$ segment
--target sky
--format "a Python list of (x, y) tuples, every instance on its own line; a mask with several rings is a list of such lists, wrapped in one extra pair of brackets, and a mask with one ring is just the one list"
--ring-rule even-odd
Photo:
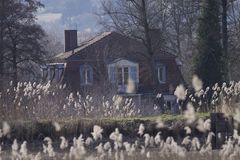
[(92, 32), (96, 32), (98, 31), (100, 27), (98, 26), (97, 19), (98, 19), (96, 15), (94, 14), (99, 10), (100, 4), (100, 0), (40, 0), (40, 2), (44, 4), (45, 8), (40, 9), (37, 14), (38, 23), (42, 25), (45, 30), (49, 31), (53, 31), (57, 33), (57, 34), (61, 34), (58, 32), (63, 32), (64, 29), (76, 29), (81, 32), (85, 32), (88, 33)]

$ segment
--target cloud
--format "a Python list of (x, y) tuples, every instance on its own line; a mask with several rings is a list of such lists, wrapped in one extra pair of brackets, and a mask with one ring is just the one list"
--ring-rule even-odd
[(92, 6), (98, 8), (100, 8), (101, 4), (101, 0), (90, 0)]
[(92, 31), (93, 30), (89, 27), (87, 28), (85, 28), (84, 31), (88, 33), (91, 33)]
[(76, 28), (80, 31), (85, 31), (86, 28), (91, 28), (91, 30), (92, 32), (94, 28), (97, 28), (97, 25), (98, 17), (95, 15), (94, 14), (85, 12), (86, 13), (82, 13), (74, 16), (68, 17), (64, 19), (64, 23), (70, 28), (68, 29), (76, 29)]
[(39, 14), (37, 17), (38, 21), (41, 22), (47, 22), (47, 23), (51, 22), (55, 22), (61, 20), (62, 16), (62, 13), (42, 13), (44, 14)]
[[(81, 38), (84, 40), (90, 37), (89, 35), (91, 35), (99, 31), (98, 20), (99, 17), (94, 13), (101, 7), (101, 2), (102, 0), (71, 0), (41, 0), (42, 2), (45, 6), (45, 8), (39, 9), (37, 14), (37, 18), (38, 18), (37, 22), (41, 25), (48, 35), (54, 35), (58, 38), (57, 39), (63, 42), (64, 38), (63, 34), (65, 29), (76, 29), (81, 33)], [(56, 6), (56, 1), (57, 1), (57, 5)]]
[(46, 12), (46, 8), (42, 7), (38, 9), (38, 14), (42, 14)]

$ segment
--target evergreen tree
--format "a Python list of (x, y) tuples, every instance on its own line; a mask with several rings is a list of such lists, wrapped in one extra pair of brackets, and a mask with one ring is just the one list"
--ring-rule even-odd
[(221, 83), (223, 80), (224, 76), (225, 64), (223, 60), (223, 51), (221, 43), (221, 36), (220, 13), (220, 5), (218, 0), (203, 0), (202, 5), (201, 15), (199, 19), (198, 30), (198, 47), (197, 45), (198, 52), (195, 57), (194, 62), (194, 70), (195, 74), (199, 76), (203, 81), (205, 87), (214, 85), (216, 83)]
[(39, 64), (44, 62), (45, 53), (43, 42), (44, 37), (45, 39), (45, 34), (41, 26), (36, 23), (36, 15), (38, 8), (43, 6), (39, 1), (35, 0), (0, 0), (0, 36), (1, 36), (0, 41), (1, 42), (0, 49), (0, 73), (2, 77), (3, 75), (9, 79), (13, 80), (15, 86), (25, 73), (25, 75), (35, 75), (37, 72), (33, 69)]

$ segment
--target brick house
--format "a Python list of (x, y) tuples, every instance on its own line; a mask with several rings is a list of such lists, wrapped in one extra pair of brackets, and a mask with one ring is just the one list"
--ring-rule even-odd
[[(143, 104), (153, 99), (159, 93), (163, 94), (165, 102), (170, 108), (176, 99), (173, 95), (174, 88), (179, 84), (184, 82), (184, 80), (180, 70), (181, 64), (177, 59), (177, 56), (170, 53), (164, 52), (156, 45), (153, 48), (154, 54), (153, 56), (154, 62), (150, 62), (147, 53), (146, 49), (143, 44), (136, 40), (115, 32), (105, 32), (79, 45), (77, 41), (77, 30), (67, 30), (65, 33), (65, 52), (59, 54), (52, 58), (46, 66), (42, 68), (44, 79), (56, 82), (66, 83), (71, 89), (79, 91), (83, 94), (96, 94), (100, 95), (113, 94), (117, 94), (128, 97), (134, 98), (139, 104)], [(152, 40), (157, 42), (157, 37), (153, 33)], [(152, 74), (152, 69), (148, 66), (153, 66), (155, 71)]]

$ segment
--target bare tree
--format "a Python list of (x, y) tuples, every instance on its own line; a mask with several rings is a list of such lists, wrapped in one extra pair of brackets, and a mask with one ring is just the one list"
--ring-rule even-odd
[[(155, 51), (155, 46), (158, 46), (158, 49), (176, 54), (180, 59), (181, 61), (186, 62), (183, 64), (188, 64), (191, 60), (192, 55), (194, 51), (195, 36), (197, 20), (199, 15), (200, 5), (200, 0), (137, 0), (120, 0), (115, 2), (103, 0), (102, 3), (102, 9), (103, 11), (99, 14), (101, 18), (101, 23), (105, 28), (115, 30), (139, 40), (144, 44), (147, 49), (148, 57), (150, 60), (150, 65), (154, 65), (152, 58)], [(158, 29), (158, 40), (157, 44), (153, 41), (152, 35), (156, 36), (156, 31), (153, 35), (152, 29)], [(191, 77), (189, 70), (185, 72)], [(187, 67), (183, 67), (189, 69), (189, 64)]]
[[(120, 0), (116, 1), (102, 0), (102, 12), (99, 13), (101, 19), (100, 22), (107, 30), (115, 30), (123, 34), (130, 36), (135, 39), (140, 40), (145, 46), (147, 50), (147, 56), (151, 63), (154, 52), (154, 45), (151, 33), (152, 29), (158, 29), (160, 39), (158, 45), (162, 50), (169, 51), (179, 56), (180, 59), (183, 63), (183, 70), (182, 70), (186, 80), (190, 82), (192, 75), (191, 67), (188, 66), (192, 64), (192, 58), (196, 51), (196, 37), (198, 20), (201, 10), (201, 4), (202, 0)], [(221, 4), (221, 19), (222, 17), (221, 26), (221, 40), (224, 52), (227, 68), (226, 72), (229, 73), (226, 79), (236, 79), (236, 69), (233, 68), (236, 67), (238, 58), (236, 58), (239, 52), (239, 46), (237, 42), (239, 41), (239, 19), (240, 13), (239, 0), (222, 0), (218, 3)]]
[[(102, 12), (98, 14), (102, 17), (100, 22), (105, 28), (114, 30), (131, 37), (138, 40), (142, 42), (146, 49), (146, 58), (149, 59), (149, 69), (153, 72), (151, 72), (154, 76), (154, 61), (153, 56), (155, 47), (158, 46), (158, 48), (163, 48), (165, 42), (164, 39), (164, 34), (167, 23), (166, 12), (167, 14), (167, 1), (163, 0), (158, 1), (154, 0), (125, 0), (111, 1), (103, 0), (101, 4), (102, 4)], [(156, 39), (153, 38), (153, 34), (158, 34), (160, 38), (157, 39), (158, 41), (156, 45)], [(153, 83), (157, 83), (155, 77), (151, 75)], [(153, 33), (157, 28), (158, 32)]]
[(227, 17), (228, 25), (228, 55), (229, 61), (228, 65), (229, 65), (228, 71), (230, 75), (231, 80), (239, 80), (240, 76), (239, 68), (240, 66), (238, 62), (240, 61), (240, 47), (239, 43), (240, 39), (240, 0), (233, 0), (228, 2), (228, 13)]
[(200, 0), (196, 1), (197, 0), (169, 0), (169, 4), (170, 23), (167, 35), (168, 35), (168, 40), (169, 40), (171, 44), (171, 48), (173, 49), (173, 53), (176, 53), (183, 64), (182, 68), (182, 72), (184, 76), (186, 81), (190, 83), (190, 82), (192, 78), (192, 71), (191, 69), (192, 59), (195, 49), (196, 37), (195, 35), (196, 31), (198, 18), (200, 10)]
[(173, 45), (175, 49), (175, 51), (180, 58), (182, 58), (182, 53), (185, 46), (182, 45), (186, 42), (188, 46), (192, 46), (193, 44), (194, 38), (194, 34), (196, 31), (196, 24), (199, 14), (200, 6), (200, 2), (195, 0), (171, 0), (169, 1), (170, 11), (170, 18), (171, 16), (170, 23), (170, 28), (169, 35), (173, 37), (169, 39), (172, 39), (174, 44)]

